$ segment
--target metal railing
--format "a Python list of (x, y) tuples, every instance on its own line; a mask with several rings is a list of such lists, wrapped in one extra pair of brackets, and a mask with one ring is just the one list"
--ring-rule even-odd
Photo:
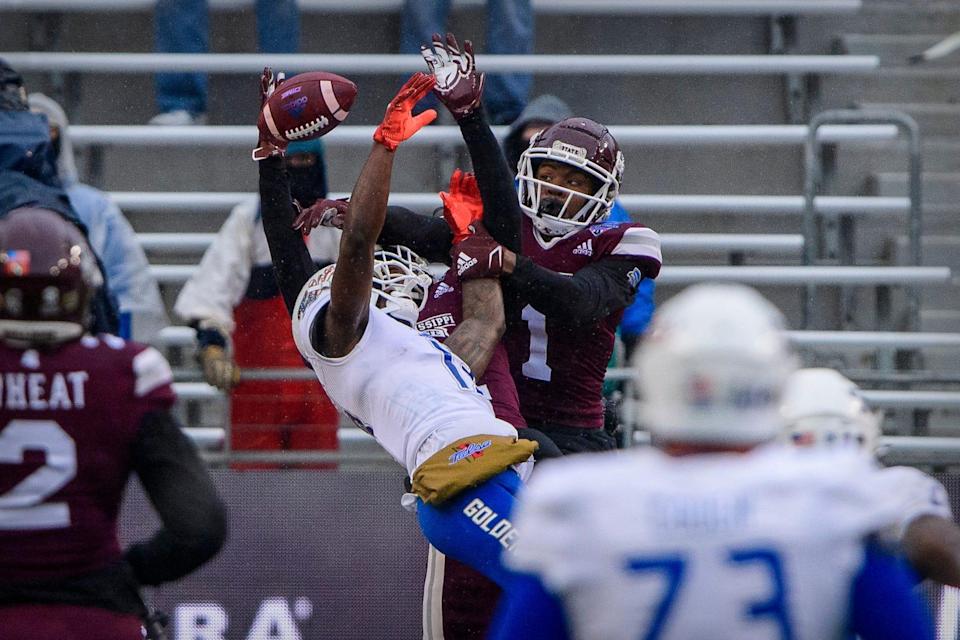
[[(806, 284), (819, 285), (923, 285), (948, 283), (952, 277), (949, 267), (842, 267), (740, 266), (665, 266), (656, 280), (660, 285), (687, 285), (699, 282), (734, 282), (751, 285), (793, 286)], [(194, 265), (150, 265), (151, 273), (160, 283), (178, 285), (190, 278), (199, 268)]]
[[(21, 52), (0, 52), (0, 57), (20, 72), (151, 74), (158, 72), (202, 72), (220, 74), (260, 74), (266, 65), (289, 73), (321, 69), (354, 76), (404, 74), (425, 69), (423, 59), (418, 55), (394, 54), (191, 54), (122, 52), (100, 53)], [(837, 75), (869, 75), (880, 68), (879, 57), (870, 55), (551, 55), (477, 55), (477, 66), (487, 73), (505, 73), (528, 72), (540, 75), (733, 75), (832, 74)]]
[[(708, 252), (769, 254), (781, 256), (788, 256), (798, 255), (803, 245), (802, 235), (796, 234), (749, 234), (718, 233), (714, 234), (660, 234), (661, 248), (674, 254)], [(160, 254), (195, 252), (204, 252), (216, 237), (215, 233), (137, 233), (137, 239), (144, 250)]]
[[(211, 464), (254, 462), (282, 464), (287, 465), (334, 463), (342, 465), (365, 465), (390, 466), (396, 464), (371, 436), (354, 427), (338, 428), (339, 449), (335, 451), (306, 451), (252, 452), (222, 451), (227, 433), (221, 428), (185, 428), (184, 432), (203, 452), (204, 459)], [(885, 436), (880, 438), (877, 454), (878, 458), (886, 464), (943, 466), (960, 465), (960, 438), (936, 437)], [(632, 432), (633, 446), (649, 446), (650, 440), (648, 432), (637, 430)]]
[[(960, 333), (890, 332), (855, 331), (811, 331), (788, 331), (788, 336), (794, 347), (807, 348), (850, 348), (869, 349), (884, 348), (893, 346), (908, 349), (960, 348)], [(195, 330), (186, 326), (169, 326), (160, 331), (156, 344), (165, 347), (190, 347), (195, 345)]]
[[(531, 0), (536, 14), (623, 15), (783, 15), (806, 14), (845, 14), (860, 11), (862, 0)], [(0, 11), (61, 12), (133, 11), (152, 10), (157, 0), (0, 0)], [(303, 12), (320, 11), (343, 13), (366, 13), (399, 11), (403, 0), (296, 0), (299, 7)], [(210, 7), (215, 10), (232, 10), (249, 8), (255, 0), (209, 0)], [(486, 0), (457, 0), (455, 7), (480, 7)]]
[[(805, 168), (804, 191), (805, 207), (803, 223), (804, 248), (803, 255), (803, 265), (813, 265), (820, 257), (820, 236), (817, 231), (816, 219), (817, 209), (815, 200), (823, 186), (824, 174), (820, 151), (821, 142), (816, 133), (821, 127), (840, 124), (893, 124), (908, 138), (909, 188), (910, 214), (908, 220), (908, 234), (910, 245), (911, 264), (915, 267), (922, 265), (921, 235), (922, 231), (922, 153), (919, 128), (915, 120), (908, 115), (897, 111), (877, 110), (833, 110), (819, 113), (811, 120), (805, 144)], [(919, 292), (914, 286), (908, 290), (908, 310), (909, 328), (915, 330), (919, 327), (920, 301)], [(816, 291), (812, 285), (807, 285), (803, 305), (802, 328), (809, 328), (816, 303)], [(853, 244), (851, 238), (841, 244)], [(842, 257), (852, 260), (852, 255)]]
[[(651, 194), (621, 194), (617, 201), (630, 213), (774, 215), (803, 215), (805, 203), (803, 196)], [(243, 201), (259, 197), (253, 192), (110, 192), (110, 196), (121, 209), (127, 212), (158, 211), (226, 212)], [(875, 215), (901, 215), (909, 212), (910, 199), (902, 197), (839, 196), (819, 196), (814, 202), (820, 214)], [(430, 212), (442, 204), (436, 192), (392, 192), (389, 203), (422, 212)], [(349, 192), (333, 192), (328, 197), (335, 198), (349, 197)]]
[[(805, 125), (609, 125), (610, 131), (621, 145), (667, 146), (748, 145), (803, 145), (810, 129)], [(242, 125), (180, 126), (160, 127), (144, 125), (74, 125), (70, 127), (71, 140), (75, 146), (219, 146), (252, 148), (257, 140), (256, 126)], [(894, 125), (825, 126), (817, 135), (822, 143), (895, 141), (898, 131)], [(425, 128), (405, 143), (406, 146), (430, 146), (442, 144), (464, 144), (459, 127), (438, 125)], [(324, 143), (331, 145), (369, 146), (375, 126), (343, 125), (324, 136)], [(506, 135), (508, 127), (496, 126), (491, 129), (501, 139)]]

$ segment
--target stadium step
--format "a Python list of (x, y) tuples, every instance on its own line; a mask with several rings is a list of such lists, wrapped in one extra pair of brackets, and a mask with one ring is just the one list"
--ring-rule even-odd
[(863, 102), (900, 103), (947, 103), (960, 101), (960, 74), (956, 68), (931, 68), (896, 67), (882, 68), (872, 75), (841, 77), (829, 76), (823, 77), (821, 83), (822, 109), (835, 108), (851, 108)]
[[(924, 172), (923, 179), (923, 203), (955, 203), (960, 202), (960, 172)], [(872, 175), (871, 180), (872, 194), (880, 196), (900, 196), (907, 195), (908, 187), (908, 176), (906, 172), (880, 172)]]
[(960, 136), (960, 103), (955, 102), (949, 103), (932, 102), (928, 103), (917, 102), (903, 103), (869, 102), (862, 102), (855, 105), (861, 109), (884, 110), (899, 111), (911, 116), (917, 121), (925, 142), (929, 140), (931, 136)]
[[(930, 332), (955, 332), (960, 331), (960, 310), (952, 309), (922, 309), (920, 316), (920, 330)], [(954, 354), (954, 367), (956, 366), (955, 359), (956, 359)]]
[[(836, 52), (853, 55), (879, 55), (882, 65), (897, 66), (906, 64), (911, 56), (921, 53), (950, 35), (949, 33), (935, 34), (920, 34), (916, 33), (904, 34), (878, 34), (848, 33), (840, 36), (836, 45)], [(941, 66), (948, 67), (953, 65), (950, 59), (942, 59), (925, 63), (925, 66)]]

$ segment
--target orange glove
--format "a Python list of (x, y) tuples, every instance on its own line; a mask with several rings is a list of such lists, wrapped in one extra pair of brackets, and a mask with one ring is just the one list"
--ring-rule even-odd
[(472, 223), (481, 219), (483, 214), (483, 205), (475, 176), (471, 173), (465, 173), (458, 169), (452, 174), (449, 185), (449, 192), (439, 192), (440, 197), (443, 203), (443, 214), (454, 235), (454, 243), (460, 242), (472, 233), (469, 228)]
[(373, 137), (374, 141), (393, 151), (404, 141), (410, 138), (423, 127), (431, 123), (438, 116), (435, 110), (429, 109), (416, 116), (412, 116), (412, 109), (423, 97), (433, 89), (435, 79), (429, 74), (418, 72), (409, 79), (389, 103), (383, 120), (376, 130)]

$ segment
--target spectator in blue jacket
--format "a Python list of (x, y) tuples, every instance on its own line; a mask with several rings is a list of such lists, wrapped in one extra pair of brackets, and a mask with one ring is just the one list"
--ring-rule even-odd
[(52, 144), (52, 156), (56, 162), (58, 176), (77, 215), (86, 227), (91, 247), (104, 264), (112, 293), (116, 296), (119, 307), (121, 324), (120, 331), (123, 337), (145, 342), (153, 341), (161, 329), (169, 324), (156, 279), (151, 274), (146, 256), (131, 226), (117, 205), (103, 191), (79, 182), (67, 117), (60, 105), (46, 95), (34, 93), (28, 99), (31, 110), (47, 116)]

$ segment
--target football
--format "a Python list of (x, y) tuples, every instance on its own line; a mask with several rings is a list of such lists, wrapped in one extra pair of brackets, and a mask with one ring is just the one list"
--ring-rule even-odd
[(258, 121), (258, 126), (262, 132), (268, 133), (278, 141), (289, 142), (318, 138), (328, 133), (346, 119), (357, 93), (357, 87), (353, 82), (341, 76), (329, 72), (317, 71), (296, 75), (281, 83), (267, 100), (262, 109)]

